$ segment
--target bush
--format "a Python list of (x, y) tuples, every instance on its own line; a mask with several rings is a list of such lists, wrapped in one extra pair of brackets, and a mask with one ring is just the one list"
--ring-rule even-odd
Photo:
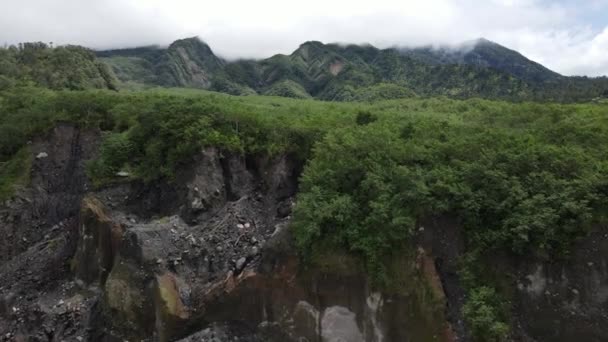
[(469, 297), (463, 308), (463, 315), (470, 327), (475, 340), (478, 341), (499, 342), (507, 340), (509, 332), (509, 326), (504, 321), (501, 316), (501, 308), (504, 304), (499, 301), (496, 292), (492, 289), (488, 287), (478, 287), (469, 292)]
[(106, 137), (101, 145), (99, 158), (89, 163), (88, 168), (88, 173), (91, 178), (98, 182), (102, 180), (114, 177), (116, 173), (122, 170), (129, 161), (133, 151), (133, 147), (127, 133), (112, 133), (107, 136)]
[(301, 189), (293, 222), (297, 243), (305, 254), (314, 252), (318, 240), (329, 242), (341, 249), (345, 249), (361, 256), (377, 280), (385, 276), (381, 261), (393, 248), (406, 240), (414, 228), (417, 213), (408, 203), (420, 196), (424, 196), (427, 189), (418, 170), (399, 167), (394, 161), (405, 151), (390, 129), (370, 125), (360, 129), (348, 129), (336, 131), (326, 137), (324, 141), (315, 148), (313, 159), (306, 169), (301, 180)]

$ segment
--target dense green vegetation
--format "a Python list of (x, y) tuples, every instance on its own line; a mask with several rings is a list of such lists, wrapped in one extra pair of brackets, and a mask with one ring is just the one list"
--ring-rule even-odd
[(55, 92), (33, 87), (16, 87), (0, 92), (0, 161), (8, 160), (31, 139), (42, 134), (60, 120), (74, 122), (83, 127), (101, 129), (106, 137), (102, 150), (101, 160), (94, 163), (95, 175), (101, 178), (110, 177), (129, 160), (137, 178), (152, 180), (163, 178), (171, 179), (177, 166), (188, 161), (199, 147), (209, 145), (221, 147), (234, 152), (275, 154), (282, 153), (294, 153), (304, 159), (309, 155), (312, 145), (327, 129), (352, 123), (352, 115), (358, 107), (353, 105), (341, 106), (312, 101), (291, 101), (278, 97), (232, 97), (223, 94), (181, 89), (168, 89), (121, 93), (106, 91), (91, 91), (83, 92), (61, 91)]
[(147, 87), (147, 85), (157, 83), (158, 79), (157, 75), (153, 73), (152, 65), (144, 59), (136, 57), (127, 57), (117, 56), (113, 58), (100, 58), (100, 61), (105, 63), (111, 67), (117, 78), (121, 80), (121, 87), (124, 89), (139, 89)]
[(472, 332), (473, 337), (477, 340), (486, 341), (500, 341), (505, 340), (509, 332), (509, 326), (505, 323), (506, 319), (502, 311), (504, 305), (501, 301), (501, 297), (493, 288), (484, 286), (474, 288), (469, 291), (469, 297), (463, 309), (463, 315), (467, 319)]
[(454, 98), (477, 97), (495, 99), (571, 102), (586, 101), (604, 96), (608, 88), (608, 78), (564, 77), (526, 58), (517, 52), (485, 40), (479, 40), (458, 48), (378, 49), (372, 46), (325, 44), (313, 41), (304, 43), (290, 55), (277, 55), (258, 61), (249, 60), (227, 61), (217, 57), (206, 44), (196, 38), (177, 40), (166, 49), (154, 47), (97, 52), (99, 56), (114, 69), (124, 88), (139, 88), (158, 85), (202, 88), (238, 95), (262, 94), (301, 98), (313, 97), (318, 99), (337, 101), (371, 101), (412, 97), (416, 94), (420, 96), (446, 96)]
[(53, 48), (43, 43), (25, 43), (0, 49), (0, 90), (8, 88), (16, 84), (25, 84), (29, 82), (52, 89), (63, 89), (80, 90), (93, 88), (108, 89), (116, 89), (116, 79), (108, 66), (97, 60), (93, 52), (85, 48), (77, 46), (64, 46)]
[(307, 93), (306, 89), (305, 89), (299, 84), (291, 80), (284, 80), (275, 83), (268, 89), (264, 93), (264, 95), (274, 96), (278, 96), (294, 98), (302, 99), (311, 98), (311, 95)]
[[(329, 132), (323, 141), (315, 145), (314, 153), (303, 175), (294, 224), (298, 245), (307, 254), (322, 253), (325, 248), (344, 248), (360, 256), (379, 283), (390, 283), (391, 274), (386, 271), (386, 263), (413, 235), (420, 219), (435, 215), (457, 216), (465, 230), (471, 260), (463, 264), (471, 297), (464, 312), (480, 340), (499, 340), (507, 333), (503, 301), (495, 295), (492, 282), (488, 283), (482, 272), (483, 258), (496, 252), (555, 258), (567, 256), (572, 242), (584, 235), (593, 224), (604, 220), (608, 194), (607, 159), (603, 142), (608, 138), (608, 108), (596, 106), (569, 106), (524, 104), (518, 105), (474, 100), (462, 102), (432, 100), (426, 101), (384, 103), (377, 121), (361, 120), (366, 125), (341, 128)], [(415, 111), (410, 107), (414, 102), (421, 106)], [(395, 112), (391, 106), (404, 106)]]
[(407, 240), (418, 218), (443, 213), (457, 214), (468, 229), (469, 239), (481, 249), (504, 248), (518, 253), (567, 251), (568, 244), (599, 216), (606, 202), (606, 163), (602, 141), (608, 137), (604, 108), (596, 108), (601, 114), (593, 114), (592, 107), (567, 107), (531, 105), (500, 105), (477, 102), (463, 102), (454, 107), (454, 114), (437, 115), (437, 106), (424, 115), (404, 115), (395, 120), (380, 116), (378, 121), (362, 126), (334, 130), (316, 146), (314, 155), (302, 179), (302, 192), (298, 208), (301, 220), (299, 242), (308, 249), (314, 249), (314, 240), (330, 238), (363, 255), (373, 269), (381, 268), (382, 254), (395, 244)]
[(508, 333), (508, 300), (501, 297), (501, 286), (488, 280), (475, 265), (482, 264), (485, 256), (498, 251), (517, 255), (528, 254), (549, 258), (567, 257), (572, 242), (586, 233), (595, 223), (603, 221), (608, 201), (608, 105), (599, 103), (575, 105), (512, 103), (474, 99), (463, 101), (444, 98), (413, 98), (365, 103), (341, 103), (254, 96), (238, 97), (204, 91), (180, 89), (159, 89), (140, 92), (86, 91), (50, 91), (28, 85), (0, 90), (0, 196), (7, 199), (16, 184), (26, 182), (27, 166), (31, 161), (26, 142), (50, 129), (59, 119), (102, 131), (104, 138), (99, 158), (89, 163), (88, 173), (98, 185), (117, 180), (116, 172), (128, 170), (133, 180), (173, 182), (176, 170), (189, 162), (201, 147), (214, 146), (236, 153), (275, 155), (289, 152), (306, 162), (294, 215), (293, 228), (301, 255), (312, 262), (328, 250), (346, 250), (362, 263), (377, 286), (391, 286), (392, 274), (386, 270), (389, 262), (407, 248), (422, 219), (430, 216), (445, 215), (457, 218), (464, 229), (469, 254), (463, 265), (462, 275), (470, 296), (463, 312), (478, 340), (499, 340)]

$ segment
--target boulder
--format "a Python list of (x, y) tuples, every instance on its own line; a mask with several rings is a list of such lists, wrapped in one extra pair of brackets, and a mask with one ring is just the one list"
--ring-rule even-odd
[(105, 207), (100, 201), (93, 197), (89, 196), (84, 198), (81, 205), (79, 224), (79, 240), (77, 250), (73, 260), (73, 266), (76, 277), (87, 284), (96, 284), (103, 285), (114, 263), (114, 259), (117, 253), (125, 230), (122, 225), (113, 221), (109, 216)]

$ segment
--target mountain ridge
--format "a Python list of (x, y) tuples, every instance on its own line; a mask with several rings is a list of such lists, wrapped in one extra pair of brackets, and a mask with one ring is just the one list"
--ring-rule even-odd
[(317, 41), (304, 42), (289, 54), (279, 54), (263, 59), (228, 60), (215, 54), (210, 46), (197, 37), (178, 40), (166, 47), (149, 46), (112, 50), (95, 51), (79, 46), (52, 47), (42, 43), (27, 43), (0, 49), (0, 89), (16, 84), (32, 84), (51, 89), (142, 89), (152, 87), (174, 87), (197, 88), (237, 95), (267, 95), (317, 99), (329, 101), (368, 101), (414, 97), (446, 96), (453, 98), (481, 98), (517, 101), (583, 102), (608, 97), (608, 78), (570, 77), (561, 75), (529, 59), (518, 52), (484, 39), (465, 43), (459, 47), (377, 48), (371, 45), (339, 44), (327, 44)]
[(342, 101), (374, 100), (362, 94), (383, 93), (374, 88), (389, 84), (396, 96), (446, 96), (458, 98), (478, 97), (511, 100), (533, 100), (566, 102), (585, 101), (602, 96), (608, 89), (608, 78), (567, 77), (551, 70), (515, 51), (483, 38), (477, 39), (467, 48), (440, 47), (394, 48), (379, 49), (369, 44), (326, 44), (319, 41), (306, 41), (290, 54), (277, 54), (265, 59), (243, 59), (231, 61), (217, 56), (208, 44), (196, 36), (174, 42), (166, 48), (152, 47), (98, 51), (97, 56), (110, 66), (123, 84), (134, 84), (140, 86), (169, 86), (203, 88), (238, 95), (260, 94)]

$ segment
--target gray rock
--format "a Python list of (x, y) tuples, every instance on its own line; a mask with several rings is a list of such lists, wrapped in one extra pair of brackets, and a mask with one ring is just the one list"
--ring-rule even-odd
[(46, 158), (48, 157), (48, 153), (44, 152), (41, 152), (37, 154), (36, 159), (41, 159)]
[(359, 329), (356, 320), (356, 315), (345, 307), (337, 306), (333, 306), (326, 309), (323, 314), (321, 322), (321, 333), (322, 341), (327, 342), (349, 341), (350, 342), (363, 342), (364, 338), (363, 335)]
[(129, 177), (130, 175), (130, 173), (125, 171), (120, 171), (116, 173), (116, 176), (121, 177)]
[(241, 257), (243, 258), (238, 259), (236, 263), (236, 269), (237, 271), (241, 271), (244, 267), (246, 263), (247, 259), (245, 257)]

